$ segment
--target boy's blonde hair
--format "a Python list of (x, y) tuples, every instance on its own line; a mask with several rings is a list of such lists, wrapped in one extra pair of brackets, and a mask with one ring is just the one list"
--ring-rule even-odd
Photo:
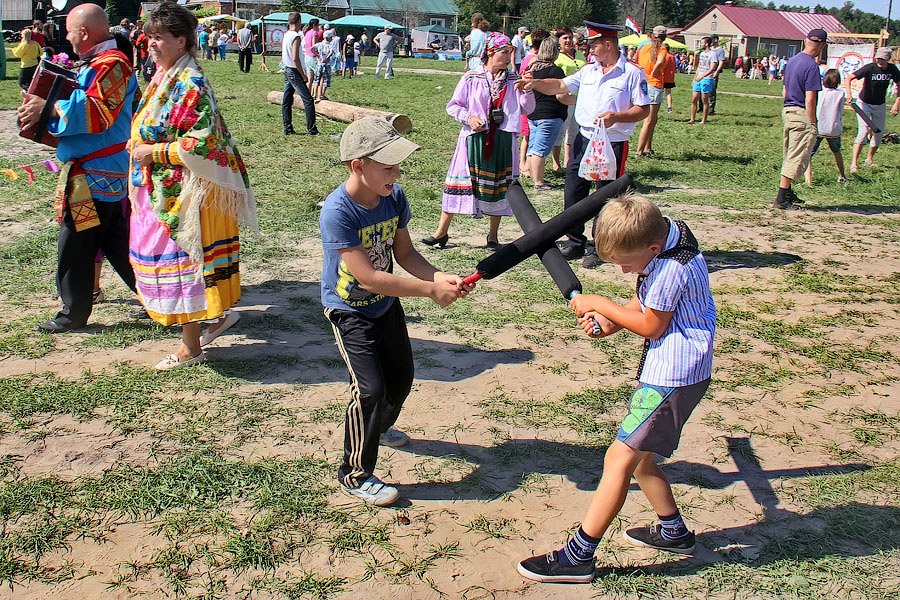
[(664, 246), (668, 233), (668, 224), (655, 204), (648, 199), (633, 192), (629, 192), (619, 197), (608, 201), (601, 211), (597, 220), (594, 235), (597, 253), (600, 258), (607, 262), (615, 262), (617, 258), (647, 249), (651, 245), (657, 243)]

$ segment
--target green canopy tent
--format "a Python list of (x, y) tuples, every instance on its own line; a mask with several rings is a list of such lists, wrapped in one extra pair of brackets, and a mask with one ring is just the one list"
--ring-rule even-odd
[(347, 15), (331, 22), (332, 26), (337, 28), (352, 29), (358, 29), (369, 28), (375, 36), (378, 30), (383, 30), (385, 26), (389, 26), (396, 32), (406, 33), (406, 28), (402, 26), (377, 16), (371, 15)]

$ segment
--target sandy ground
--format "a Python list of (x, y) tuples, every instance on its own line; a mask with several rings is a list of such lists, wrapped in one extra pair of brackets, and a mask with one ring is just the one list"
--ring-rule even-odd
[[(536, 428), (510, 425), (484, 416), (484, 401), (500, 396), (554, 402), (566, 393), (630, 382), (641, 340), (632, 336), (624, 369), (615, 369), (572, 328), (536, 343), (531, 329), (516, 327), (511, 323), (488, 333), (491, 349), (473, 348), (456, 335), (434, 333), (437, 323), (415, 322), (409, 326), (418, 368), (414, 388), (398, 424), (414, 438), (408, 448), (382, 451), (380, 475), (399, 485), (403, 498), (399, 508), (371, 517), (390, 523), (391, 538), (403, 552), (423, 553), (427, 545), (458, 540), (461, 558), (439, 563), (426, 574), (430, 583), (413, 577), (398, 583), (379, 575), (366, 579), (363, 559), (308, 552), (277, 572), (284, 576), (309, 570), (348, 578), (343, 597), (404, 598), (585, 598), (591, 590), (537, 585), (523, 580), (514, 570), (516, 560), (557, 547), (580, 520), (601, 472), (602, 455), (585, 449), (567, 426)], [(896, 414), (900, 383), (883, 376), (897, 372), (894, 363), (868, 366), (869, 374), (836, 370), (827, 377), (799, 375), (784, 385), (716, 390), (694, 413), (675, 456), (665, 463), (679, 501), (701, 540), (697, 556), (682, 560), (688, 569), (719, 561), (738, 544), (748, 556), (758, 555), (765, 541), (756, 524), (760, 520), (809, 511), (793, 502), (781, 487), (812, 472), (853, 470), (856, 461), (835, 459), (823, 449), (823, 440), (846, 446), (853, 441), (846, 427), (828, 415), (847, 411), (848, 398), (828, 392), (841, 383), (853, 385), (852, 406)], [(871, 236), (871, 224), (836, 221), (824, 237), (816, 213), (754, 214), (762, 220), (744, 224), (718, 208), (680, 203), (665, 210), (688, 219), (703, 248), (719, 248), (708, 257), (717, 303), (727, 302), (746, 309), (766, 303), (791, 307), (786, 319), (794, 322), (810, 315), (836, 316), (847, 310), (865, 310), (875, 315), (871, 325), (828, 328), (827, 338), (864, 345), (871, 340), (887, 340), (896, 333), (897, 304), (859, 303), (823, 304), (819, 295), (798, 293), (786, 298), (780, 290), (786, 267), (801, 257), (814, 265), (840, 260), (839, 272), (877, 278), (900, 271), (894, 238)], [(320, 251), (314, 239), (288, 265), (244, 266), (244, 297), (237, 308), (245, 320), (275, 314), (311, 322), (299, 332), (245, 333), (240, 325), (212, 345), (210, 356), (231, 359), (269, 357), (268, 366), (239, 387), (241, 392), (269, 391), (288, 410), (302, 416), (309, 408), (347, 401), (346, 373), (317, 307)], [(71, 417), (48, 415), (37, 420), (51, 434), (35, 439), (11, 433), (0, 438), (0, 456), (19, 456), (22, 473), (33, 476), (51, 474), (66, 478), (97, 474), (121, 461), (145, 465), (160, 443), (145, 432), (124, 434), (101, 418), (80, 421)], [(0, 597), (20, 600), (130, 597), (105, 585), (129, 561), (148, 561), (166, 541), (152, 532), (153, 523), (121, 517), (103, 543), (80, 539), (45, 558), (45, 564), (71, 563), (79, 575), (59, 585), (33, 583), (0, 589)], [(148, 367), (173, 349), (173, 340), (146, 341), (124, 349), (91, 350), (78, 344), (94, 333), (90, 330), (58, 337), (57, 350), (40, 359), (1, 358), (0, 376), (48, 371), (75, 379), (86, 370), (97, 372), (121, 360)], [(308, 423), (293, 432), (274, 422), (273, 430), (236, 449), (237, 456), (289, 458), (303, 451), (336, 459), (342, 441), (342, 423)], [(656, 565), (671, 559), (619, 543), (618, 529), (654, 519), (646, 500), (636, 491), (630, 494), (609, 545), (598, 557), (609, 566)], [(740, 361), (780, 364), (802, 372), (796, 358), (773, 355), (763, 342), (748, 340), (749, 350), (718, 357), (715, 376), (726, 378)], [(633, 285), (632, 279), (607, 266), (594, 271), (578, 270), (583, 280)], [(495, 537), (466, 527), (481, 514), (506, 524)], [(867, 462), (895, 456), (899, 444), (894, 440), (865, 454)], [(258, 571), (227, 575), (230, 598)], [(3, 133), (0, 156), (31, 152)], [(518, 457), (505, 466), (490, 449), (499, 444)], [(825, 389), (809, 408), (797, 408), (807, 391)], [(121, 292), (122, 287), (107, 268), (102, 286)], [(55, 298), (35, 298), (35, 310), (52, 310)], [(95, 321), (104, 326), (116, 323), (110, 312), (98, 310)], [(614, 413), (597, 417), (613, 424), (621, 415), (625, 398)], [(353, 502), (335, 492), (332, 503), (354, 509)], [(505, 223), (500, 236), (510, 239), (517, 233), (512, 223)], [(734, 291), (748, 284), (766, 291), (743, 295)], [(760, 461), (746, 459), (738, 450), (750, 445)], [(782, 440), (793, 431), (803, 442), (791, 447)], [(9, 131), (9, 115), (0, 110), (0, 131)], [(872, 217), (896, 224), (895, 213)], [(137, 588), (154, 590), (153, 577)], [(465, 456), (466, 463), (447, 461), (450, 456)], [(477, 234), (458, 241), (478, 244)], [(732, 334), (720, 329), (718, 343)], [(785, 226), (797, 235), (779, 235)]]

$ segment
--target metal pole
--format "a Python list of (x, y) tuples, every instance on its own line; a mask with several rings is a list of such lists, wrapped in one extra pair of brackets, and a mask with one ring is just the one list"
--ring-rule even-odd
[(888, 0), (888, 7), (886, 20), (885, 25), (885, 30), (888, 31), (889, 36), (890, 34), (890, 28), (889, 30), (891, 12), (892, 6), (892, 0)]
[(644, 0), (643, 9), (643, 15), (641, 28), (641, 32), (642, 34), (646, 33), (647, 28), (646, 30), (647, 10), (648, 0)]

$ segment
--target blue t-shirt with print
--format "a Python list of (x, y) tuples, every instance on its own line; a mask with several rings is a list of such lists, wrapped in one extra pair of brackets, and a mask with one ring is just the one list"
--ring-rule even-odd
[(393, 260), (392, 249), (396, 231), (407, 226), (411, 216), (408, 202), (400, 185), (395, 183), (393, 191), (389, 196), (382, 196), (377, 207), (369, 210), (355, 202), (346, 191), (344, 183), (327, 197), (320, 215), (319, 224), (324, 252), (323, 269), (321, 281), (321, 299), (324, 307), (358, 312), (370, 318), (376, 318), (384, 314), (395, 301), (394, 297), (371, 293), (363, 288), (353, 276), (341, 258), (338, 250), (363, 245), (376, 271), (393, 272)]

